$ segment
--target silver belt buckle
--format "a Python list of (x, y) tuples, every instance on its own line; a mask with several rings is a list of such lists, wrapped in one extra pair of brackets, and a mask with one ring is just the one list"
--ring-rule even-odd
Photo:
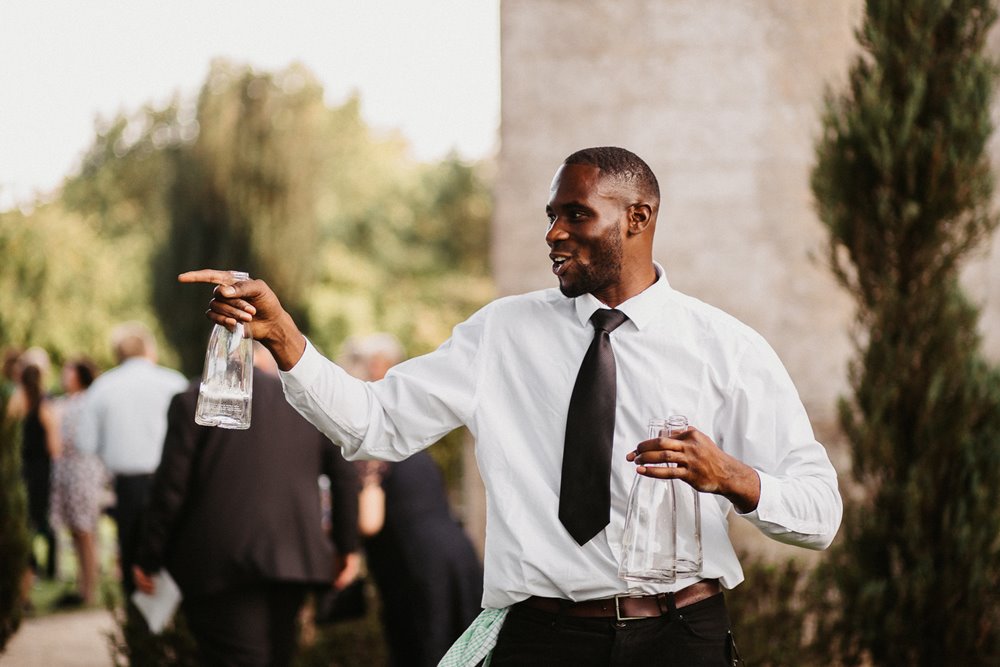
[(618, 622), (634, 620), (641, 620), (646, 617), (636, 616), (622, 616), (621, 611), (619, 600), (622, 598), (629, 598), (632, 596), (626, 595), (615, 595), (615, 602), (616, 618)]

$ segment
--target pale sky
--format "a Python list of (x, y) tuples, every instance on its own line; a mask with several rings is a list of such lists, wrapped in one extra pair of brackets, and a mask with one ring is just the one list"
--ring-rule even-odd
[(297, 60), (307, 66), (323, 83), (328, 104), (339, 104), (355, 89), (361, 94), (363, 116), (377, 129), (399, 129), (410, 141), (416, 158), (437, 159), (453, 149), (467, 159), (485, 157), (495, 151), (499, 122), (499, 0), (173, 0), (0, 0), (0, 211), (54, 190), (73, 169), (93, 138), (95, 119), (138, 111), (145, 103), (164, 104), (176, 93), (194, 98), (214, 57), (224, 57), (262, 70), (276, 71)]

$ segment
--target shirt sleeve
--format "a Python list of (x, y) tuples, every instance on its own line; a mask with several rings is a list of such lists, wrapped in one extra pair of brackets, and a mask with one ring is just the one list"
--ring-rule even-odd
[(824, 447), (815, 439), (811, 424), (792, 381), (774, 351), (761, 339), (751, 343), (743, 355), (729, 396), (731, 400), (718, 425), (721, 436), (720, 446), (758, 472), (761, 487), (758, 505), (754, 511), (741, 515), (769, 537), (781, 542), (813, 549), (824, 549), (830, 545), (840, 526), (843, 509), (836, 473)]
[(97, 414), (98, 395), (93, 387), (84, 392), (79, 410), (74, 445), (78, 451), (99, 456), (99, 428)]
[(482, 341), (484, 316), (481, 312), (456, 327), (451, 338), (432, 353), (410, 359), (391, 368), (385, 378), (376, 382), (361, 382), (320, 354), (308, 341), (303, 356), (293, 368), (280, 374), (287, 400), (308, 420), (342, 449), (347, 460), (371, 458), (397, 462), (431, 445), (453, 429), (470, 422), (475, 407), (477, 376), (476, 368)]

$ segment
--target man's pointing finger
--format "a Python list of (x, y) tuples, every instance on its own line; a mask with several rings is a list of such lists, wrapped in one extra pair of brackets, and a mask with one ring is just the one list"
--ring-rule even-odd
[(180, 274), (178, 277), (179, 282), (186, 283), (206, 283), (224, 285), (231, 285), (239, 281), (232, 276), (231, 272), (222, 270), (203, 269), (201, 270), (190, 271)]

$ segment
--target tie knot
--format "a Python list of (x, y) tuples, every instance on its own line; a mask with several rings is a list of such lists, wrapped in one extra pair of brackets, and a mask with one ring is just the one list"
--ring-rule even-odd
[(590, 320), (596, 331), (604, 331), (609, 333), (613, 331), (628, 319), (624, 313), (615, 309), (599, 309), (591, 316)]

